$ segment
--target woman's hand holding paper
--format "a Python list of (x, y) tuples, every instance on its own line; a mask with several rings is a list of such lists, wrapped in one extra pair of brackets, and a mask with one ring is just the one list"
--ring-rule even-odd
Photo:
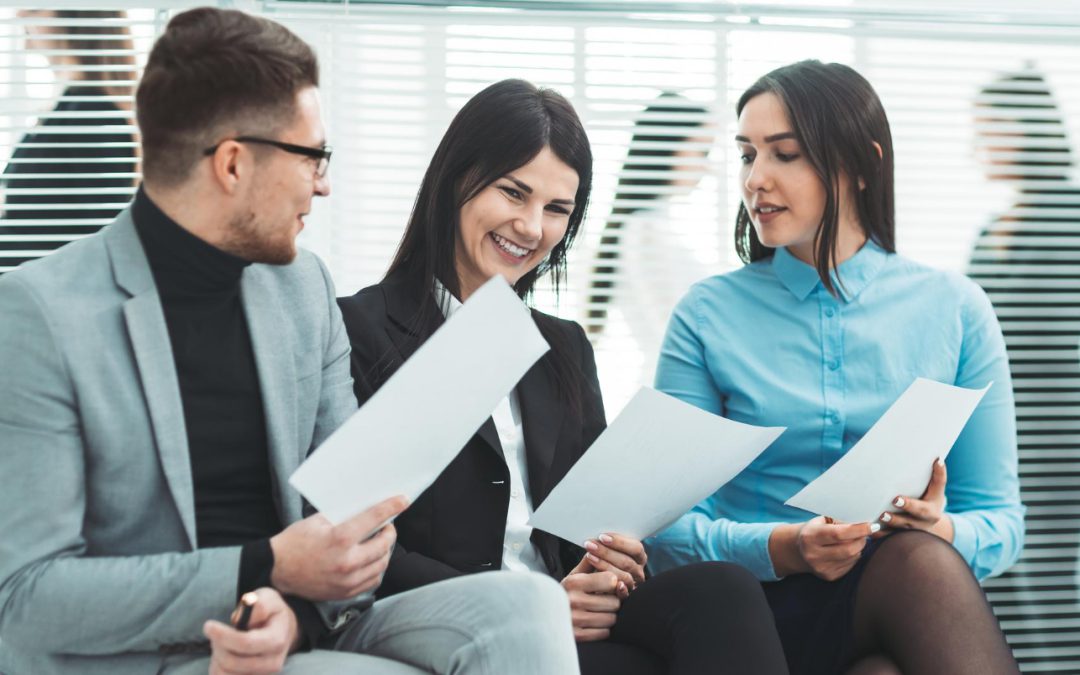
[(889, 530), (916, 529), (931, 532), (950, 542), (953, 538), (952, 521), (945, 512), (945, 489), (947, 482), (947, 474), (944, 462), (940, 458), (933, 463), (931, 479), (923, 495), (919, 498), (902, 495), (896, 497), (892, 504), (900, 511), (883, 513), (878, 520)]

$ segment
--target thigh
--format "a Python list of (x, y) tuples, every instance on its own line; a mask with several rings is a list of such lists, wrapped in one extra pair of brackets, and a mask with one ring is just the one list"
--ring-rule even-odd
[(539, 574), (499, 571), (465, 576), (425, 586), (378, 601), (338, 638), (332, 648), (337, 651), (357, 652), (395, 660), (438, 673), (455, 672), (462, 668), (485, 669), (492, 672), (510, 672), (517, 660), (522, 658), (539, 660), (519, 672), (532, 672), (537, 668), (564, 668), (573, 662), (573, 643), (568, 607), (563, 590), (551, 579)]
[[(361, 654), (316, 650), (311, 652), (292, 655), (286, 662), (282, 675), (429, 675), (429, 671), (420, 669), (395, 661)], [(210, 658), (198, 658), (174, 667), (167, 667), (163, 675), (206, 675), (210, 662)]]
[(642, 648), (632, 645), (605, 640), (603, 641), (578, 643), (578, 659), (582, 675), (664, 675), (667, 671), (665, 664), (657, 656)]

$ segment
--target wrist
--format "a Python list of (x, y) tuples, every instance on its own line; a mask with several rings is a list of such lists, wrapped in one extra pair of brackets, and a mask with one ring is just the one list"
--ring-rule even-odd
[(290, 581), (287, 574), (284, 569), (283, 561), (286, 559), (283, 553), (284, 546), (280, 539), (281, 535), (272, 536), (269, 540), (271, 551), (273, 555), (273, 565), (270, 574), (270, 580), (272, 587), (279, 591), (283, 595), (296, 595), (295, 590), (291, 585)]
[(781, 577), (810, 571), (798, 548), (798, 539), (803, 523), (785, 523), (776, 526), (770, 534), (768, 542), (768, 550), (776, 576)]
[(299, 621), (295, 612), (291, 607), (287, 607), (287, 612), (289, 619), (290, 640), (289, 644), (288, 653), (293, 654), (299, 649), (303, 642), (304, 634), (300, 629)]
[(955, 536), (955, 531), (952, 520), (949, 514), (944, 513), (937, 523), (936, 522), (930, 531), (951, 544), (954, 540)]

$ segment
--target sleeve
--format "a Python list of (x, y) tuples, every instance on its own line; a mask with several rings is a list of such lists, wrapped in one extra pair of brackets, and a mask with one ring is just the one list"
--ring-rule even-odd
[[(241, 549), (239, 580), (237, 587), (237, 602), (244, 593), (260, 588), (272, 586), (271, 577), (274, 564), (273, 550), (268, 539), (261, 539), (256, 541), (245, 543)], [(284, 596), (285, 601), (295, 614), (302, 637), (299, 651), (307, 651), (315, 647), (328, 631), (315, 603), (296, 596)]]
[[(737, 563), (752, 572), (761, 581), (777, 580), (768, 549), (769, 536), (778, 523), (741, 523), (721, 517), (715, 496), (709, 496), (668, 528), (646, 540), (650, 571), (656, 573), (679, 566), (702, 561), (725, 561)], [(662, 346), (655, 379), (656, 389), (714, 414), (722, 415), (724, 411), (723, 397), (708, 372), (705, 347), (701, 337), (695, 294), (700, 290), (695, 286), (674, 310)]]
[[(318, 263), (325, 287), (328, 316), (328, 329), (325, 343), (319, 407), (309, 453), (318, 447), (357, 410), (357, 406), (352, 392), (353, 382), (350, 373), (350, 346), (342, 316), (336, 300), (334, 284), (324, 264), (317, 256), (313, 256)], [(311, 625), (311, 613), (297, 604), (293, 607), (307, 640), (314, 640), (323, 634), (340, 629), (350, 617), (368, 608), (373, 601), (373, 592), (369, 591), (354, 597), (342, 600), (312, 603), (322, 617), (324, 631), (320, 631)]]
[[(377, 369), (375, 364), (383, 355), (373, 336), (374, 326), (365, 320), (364, 313), (356, 304), (357, 299), (347, 298), (339, 302), (344, 321), (344, 327), (351, 346), (350, 367), (353, 379), (353, 390), (351, 394), (359, 406), (365, 404), (395, 371), (396, 367)], [(462, 575), (460, 571), (436, 559), (407, 550), (398, 542), (394, 548), (382, 583), (376, 592), (376, 597), (384, 597)]]
[(235, 602), (240, 546), (120, 557), (89, 556), (82, 529), (87, 505), (85, 447), (81, 432), (76, 393), (45, 307), (17, 273), (0, 278), (0, 371), (3, 381), (0, 392), (0, 640), (8, 644), (31, 645), (39, 652), (93, 655), (155, 650), (169, 644), (205, 641), (200, 627), (207, 618), (226, 620)]
[[(594, 350), (583, 327), (575, 322), (573, 326), (578, 340), (581, 359), (579, 366), (582, 376), (582, 437), (581, 444), (582, 452), (586, 451), (606, 429), (606, 416), (596, 364)], [(585, 549), (575, 543), (559, 539), (559, 560), (564, 574), (575, 568), (585, 555)]]
[(948, 479), (946, 489), (947, 509), (954, 526), (954, 545), (980, 580), (1002, 573), (1017, 560), (1023, 547), (1025, 509), (1020, 500), (1016, 427), (1012, 384), (1003, 336), (989, 299), (975, 284), (966, 281), (971, 297), (962, 311), (963, 339), (955, 385), (978, 389), (993, 383), (958, 438), (946, 460)]

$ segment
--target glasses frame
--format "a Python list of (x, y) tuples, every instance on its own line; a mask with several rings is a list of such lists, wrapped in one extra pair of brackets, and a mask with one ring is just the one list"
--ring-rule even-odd
[(226, 139), (211, 147), (204, 149), (203, 156), (210, 156), (214, 154), (222, 143), (229, 141), (258, 144), (271, 146), (286, 152), (317, 160), (314, 176), (322, 178), (326, 174), (332, 154), (332, 147), (328, 145), (318, 148), (298, 145), (255, 136), (240, 136), (232, 139)]

